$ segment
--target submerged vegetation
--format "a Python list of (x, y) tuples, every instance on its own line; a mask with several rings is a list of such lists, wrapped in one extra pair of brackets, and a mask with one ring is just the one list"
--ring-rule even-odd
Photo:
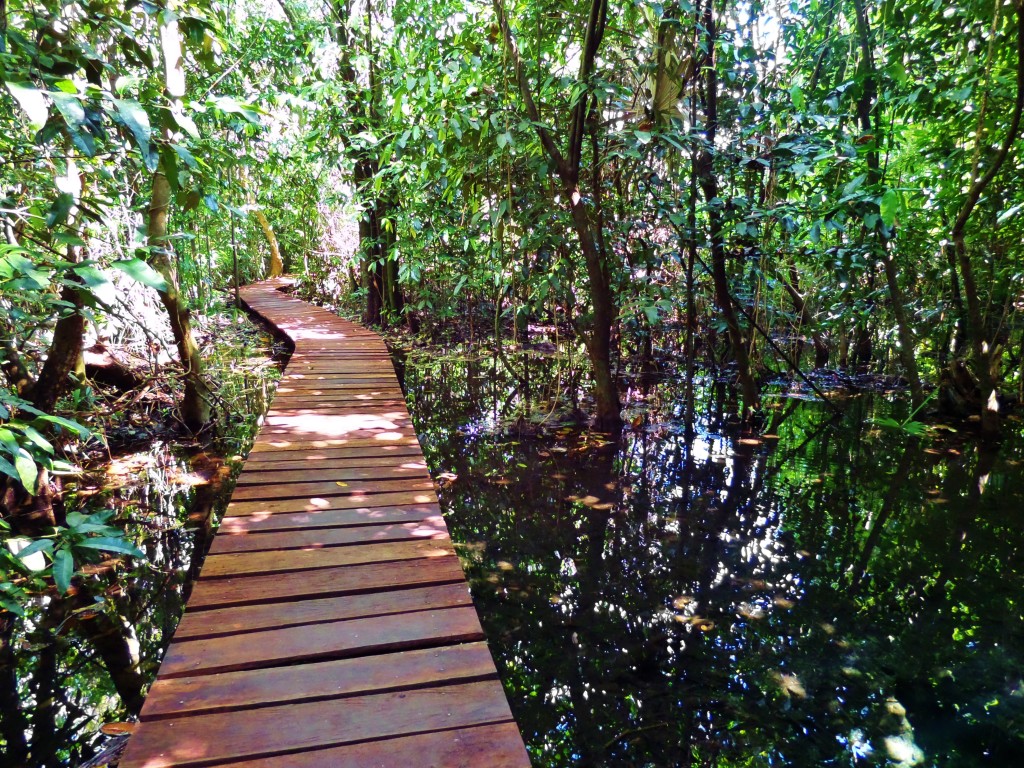
[[(464, 539), (483, 617), (538, 764), (1006, 764), (1020, 757), (1019, 607), (1020, 402), (1024, 396), (1024, 157), (1024, 5), (1019, 0), (567, 1), (555, 0), (0, 0), (0, 749), (15, 764), (50, 766), (93, 757), (101, 722), (134, 714), (203, 547), (182, 533), (190, 502), (157, 501), (199, 474), (213, 481), (251, 433), (275, 368), (252, 350), (232, 289), (251, 280), (291, 273), (299, 293), (387, 330), (403, 348), (445, 340), (434, 360), (399, 360), (457, 535)], [(153, 459), (130, 494), (116, 480), (143, 445)], [(98, 657), (108, 677), (85, 680)], [(785, 712), (768, 727), (764, 707)]]

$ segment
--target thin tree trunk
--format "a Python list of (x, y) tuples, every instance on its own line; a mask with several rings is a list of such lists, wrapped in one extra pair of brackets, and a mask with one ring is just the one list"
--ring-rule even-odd
[(718, 180), (714, 173), (713, 154), (718, 126), (718, 86), (716, 65), (717, 30), (711, 0), (707, 0), (703, 12), (703, 23), (706, 47), (706, 58), (703, 68), (706, 122), (704, 130), (707, 149), (699, 153), (695, 164), (698, 180), (708, 205), (708, 221), (715, 300), (727, 328), (732, 354), (737, 363), (739, 380), (743, 398), (743, 414), (746, 419), (758, 406), (758, 389), (751, 370), (746, 342), (733, 306), (726, 266), (726, 253), (721, 212), (717, 205), (719, 189)]
[[(528, 114), (559, 179), (584, 259), (593, 313), (589, 319), (579, 323), (594, 373), (596, 410), (594, 424), (597, 429), (616, 430), (622, 423), (618, 388), (611, 366), (612, 336), (611, 329), (618, 312), (608, 277), (609, 272), (602, 256), (592, 215), (584, 202), (579, 186), (580, 171), (589, 99), (581, 94), (571, 116), (566, 156), (562, 154), (555, 139), (544, 125), (535, 102), (518, 47), (512, 34), (503, 0), (493, 0), (493, 5), (506, 50), (512, 62), (517, 85)], [(603, 36), (607, 17), (607, 0), (592, 0), (584, 42), (578, 82), (584, 86), (589, 81)]]
[[(61, 302), (72, 306), (67, 313), (58, 320), (54, 328), (52, 339), (44, 365), (31, 391), (31, 399), (34, 406), (42, 411), (51, 412), (59, 399), (68, 389), (71, 374), (80, 366), (82, 354), (86, 319), (82, 311), (83, 303), (79, 280), (71, 273), (61, 291)], [(77, 263), (79, 247), (69, 247), (69, 260)]]
[(182, 420), (189, 429), (198, 430), (207, 424), (211, 417), (211, 392), (203, 377), (202, 359), (191, 329), (190, 312), (181, 300), (176, 277), (172, 265), (167, 237), (167, 223), (171, 194), (170, 185), (163, 171), (162, 163), (153, 176), (147, 235), (150, 250), (149, 264), (164, 278), (165, 288), (157, 292), (167, 312), (180, 362), (183, 368), (185, 391), (180, 405)]
[(262, 210), (256, 209), (254, 214), (267, 240), (270, 251), (270, 263), (268, 273), (268, 278), (273, 278), (280, 277), (284, 272), (284, 268), (277, 237), (268, 219)]
[[(180, 408), (183, 422), (191, 430), (202, 429), (211, 419), (211, 392), (203, 378), (202, 360), (191, 330), (190, 313), (181, 298), (171, 256), (172, 252), (168, 236), (169, 209), (172, 197), (170, 184), (161, 159), (152, 179), (152, 187), (147, 226), (147, 240), (150, 250), (149, 263), (164, 278), (164, 288), (158, 292), (169, 318), (173, 336), (184, 374), (184, 394)], [(176, 19), (162, 21), (160, 32), (164, 61), (166, 92), (172, 103), (179, 103), (184, 93), (185, 82), (179, 33)], [(169, 132), (165, 128), (164, 139), (170, 140)]]
[[(814, 322), (809, 305), (799, 289), (799, 275), (795, 266), (790, 264), (788, 281), (784, 276), (780, 276), (782, 284), (790, 298), (795, 310), (800, 318), (801, 330), (805, 329), (811, 335), (815, 353), (815, 368), (823, 368), (828, 365), (830, 354), (829, 346), (819, 330), (814, 327)], [(796, 361), (799, 363), (799, 354)]]
[[(875, 66), (872, 47), (872, 34), (863, 0), (854, 0), (857, 27), (861, 50), (861, 69), (864, 83), (863, 92), (857, 103), (857, 111), (861, 129), (865, 135), (873, 135), (867, 153), (868, 175), (868, 186), (875, 188), (882, 183), (882, 173), (879, 150), (882, 139), (878, 116), (879, 105)], [(906, 306), (906, 300), (898, 279), (898, 272), (887, 236), (879, 231), (878, 241), (886, 284), (891, 300), (899, 344), (899, 358), (909, 382), (913, 406), (918, 407), (923, 401), (923, 393), (915, 353), (916, 342)]]
[(967, 328), (972, 354), (973, 371), (981, 391), (981, 426), (983, 434), (990, 437), (998, 435), (1000, 428), (998, 397), (998, 369), (1002, 351), (986, 332), (984, 313), (972, 262), (966, 244), (966, 227), (975, 208), (985, 190), (1000, 171), (1010, 151), (1017, 139), (1024, 107), (1024, 4), (1016, 3), (1016, 44), (1017, 50), (1016, 93), (1012, 116), (1003, 141), (992, 160), (985, 174), (974, 182), (969, 190), (953, 226), (951, 235), (962, 280), (967, 313)]

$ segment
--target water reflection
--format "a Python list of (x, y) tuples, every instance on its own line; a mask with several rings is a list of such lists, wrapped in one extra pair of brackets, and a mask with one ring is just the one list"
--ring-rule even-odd
[[(441, 497), (453, 535), (460, 543), (478, 606), (517, 719), (537, 766), (932, 766), (1024, 765), (1024, 634), (1019, 599), (1024, 581), (1024, 484), (1020, 470), (1024, 445), (1018, 428), (997, 455), (980, 454), (967, 440), (939, 444), (873, 429), (868, 419), (893, 409), (883, 398), (849, 398), (846, 418), (836, 423), (820, 404), (782, 397), (774, 399), (761, 435), (741, 434), (712, 382), (699, 386), (696, 421), (688, 426), (681, 417), (682, 386), (666, 380), (639, 391), (648, 409), (635, 409), (631, 428), (613, 442), (560, 425), (548, 393), (524, 394), (487, 355), (432, 351), (403, 360), (416, 423), (434, 472), (450, 473)], [(533, 381), (551, 380), (545, 361), (534, 360)]]

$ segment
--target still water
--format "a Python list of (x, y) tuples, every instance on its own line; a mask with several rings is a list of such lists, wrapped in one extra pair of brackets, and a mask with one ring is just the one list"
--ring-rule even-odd
[[(818, 403), (779, 392), (766, 398), (766, 421), (756, 433), (743, 434), (713, 382), (698, 384), (696, 418), (687, 424), (680, 382), (667, 375), (630, 388), (629, 424), (619, 437), (590, 434), (564, 419), (580, 393), (552, 360), (523, 354), (513, 361), (514, 379), (485, 352), (458, 349), (412, 353), (398, 359), (428, 462), (443, 485), (442, 502), (515, 715), (536, 766), (1024, 766), (1024, 441), (1017, 421), (998, 453), (982, 453), (961, 430), (922, 438), (872, 425), (872, 419), (901, 414), (894, 395), (844, 396), (840, 420)], [(523, 393), (531, 379), (549, 388)]]

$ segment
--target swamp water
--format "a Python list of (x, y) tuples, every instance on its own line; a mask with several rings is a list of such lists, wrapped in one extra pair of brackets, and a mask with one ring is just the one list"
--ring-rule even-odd
[[(525, 401), (489, 354), (463, 349), (412, 353), (397, 360), (429, 464), (442, 484), (442, 503), (514, 713), (536, 766), (1001, 766), (1024, 766), (1024, 441), (1020, 422), (1008, 423), (1008, 437), (997, 454), (983, 454), (961, 433), (928, 440), (873, 427), (870, 419), (895, 416), (900, 409), (883, 395), (842, 398), (845, 417), (835, 421), (821, 403), (769, 393), (763, 435), (741, 435), (713, 384), (700, 385), (691, 437), (682, 416), (682, 383), (670, 379), (630, 393), (630, 425), (615, 442), (524, 410)], [(550, 361), (533, 359), (532, 382), (551, 382)]]
[(136, 715), (177, 624), (217, 518), (222, 511), (239, 464), (219, 459), (247, 451), (279, 374), (271, 355), (271, 338), (239, 315), (227, 334), (231, 342), (217, 342), (218, 356), (210, 359), (210, 375), (220, 383), (216, 408), (221, 416), (211, 455), (168, 437), (156, 437), (147, 444), (139, 437), (154, 425), (140, 424), (133, 440), (131, 422), (117, 430), (117, 439), (130, 445), (113, 451), (108, 461), (90, 463), (68, 500), (68, 508), (90, 513), (109, 508), (116, 512), (112, 522), (145, 552), (145, 560), (114, 575), (87, 567), (74, 594), (60, 599), (51, 593), (29, 600), (23, 618), (6, 618), (0, 640), (0, 767), (5, 768), (51, 768), (88, 765), (101, 752), (119, 746), (130, 726), (123, 722)]

